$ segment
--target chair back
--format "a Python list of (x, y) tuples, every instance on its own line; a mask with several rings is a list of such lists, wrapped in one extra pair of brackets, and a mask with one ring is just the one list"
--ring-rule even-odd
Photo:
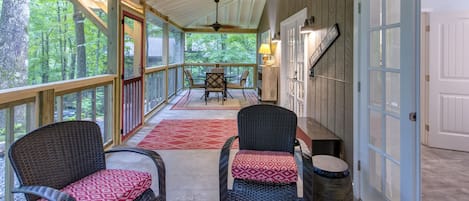
[(250, 71), (246, 70), (242, 73), (240, 81), (240, 86), (243, 87), (245, 86), (247, 80), (248, 74), (249, 76), (249, 72)]
[(210, 71), (212, 73), (224, 73), (224, 68), (218, 67), (214, 67), (216, 68), (211, 68)]
[(185, 68), (184, 73), (189, 82), (189, 85), (192, 86), (194, 85), (194, 81), (191, 73), (187, 68), (186, 70)]
[[(50, 124), (32, 131), (12, 144), (9, 150), (9, 158), (18, 178), (20, 185), (38, 185), (49, 186), (57, 189), (61, 189), (72, 182), (76, 181), (97, 171), (105, 169), (105, 160), (100, 128), (95, 122), (85, 121), (67, 121)], [(36, 196), (26, 195), (28, 200), (35, 200), (39, 198)]]
[(224, 90), (225, 86), (224, 75), (224, 73), (206, 73), (206, 77), (205, 84), (206, 90)]
[(244, 107), (240, 110), (237, 117), (238, 127), (239, 145), (241, 150), (277, 151), (281, 151), (288, 152), (293, 154), (296, 134), (297, 122), (297, 117), (295, 113), (282, 107), (274, 105), (261, 104)]

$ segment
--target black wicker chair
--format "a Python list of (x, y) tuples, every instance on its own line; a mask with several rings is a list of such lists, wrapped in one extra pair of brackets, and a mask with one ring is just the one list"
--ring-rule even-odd
[(259, 104), (246, 107), (240, 110), (237, 117), (238, 125), (238, 136), (231, 136), (225, 143), (221, 151), (219, 166), (219, 177), (220, 201), (231, 200), (257, 200), (280, 200), (284, 201), (293, 200), (306, 200), (311, 201), (313, 197), (313, 166), (311, 156), (302, 153), (303, 191), (303, 198), (298, 198), (297, 194), (297, 182), (289, 183), (262, 182), (250, 180), (234, 178), (233, 188), (229, 191), (228, 186), (228, 176), (229, 158), (231, 146), (234, 141), (239, 137), (239, 147), (240, 151), (247, 150), (264, 151), (285, 152), (291, 155), (294, 155), (295, 145), (299, 144), (295, 138), (297, 125), (297, 116), (291, 111), (279, 106), (263, 104)]
[[(59, 190), (73, 183), (79, 181), (90, 175), (95, 175), (99, 172), (114, 171), (116, 170), (106, 170), (105, 153), (124, 152), (131, 152), (144, 155), (148, 157), (155, 163), (158, 173), (158, 183), (159, 191), (157, 197), (151, 188), (141, 188), (140, 191), (144, 191), (133, 200), (166, 200), (165, 179), (165, 168), (163, 160), (158, 153), (144, 149), (123, 147), (104, 151), (100, 128), (95, 122), (85, 121), (67, 121), (50, 124), (37, 129), (24, 136), (11, 145), (9, 152), (9, 158), (19, 180), (20, 186), (14, 189), (12, 193), (24, 193), (27, 200), (31, 201), (43, 198), (47, 200), (60, 201), (64, 200), (69, 201), (77, 199), (70, 194)], [(125, 170), (118, 170), (115, 172), (134, 172), (140, 174), (145, 174), (148, 178), (152, 177), (148, 173)], [(122, 175), (114, 175), (119, 178)]]

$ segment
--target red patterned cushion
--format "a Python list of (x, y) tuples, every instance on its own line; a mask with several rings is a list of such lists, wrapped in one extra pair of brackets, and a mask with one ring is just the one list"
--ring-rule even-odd
[(78, 201), (109, 201), (113, 200), (124, 201), (133, 200), (140, 195), (151, 186), (151, 174), (144, 172), (129, 170), (124, 170), (111, 169), (107, 170), (101, 170), (67, 186), (60, 190), (73, 196)]
[(240, 150), (235, 156), (232, 165), (232, 174), (234, 178), (252, 180), (264, 182), (285, 183), (291, 183), (297, 181), (297, 166), (293, 155), (287, 152), (262, 151), (244, 150)]

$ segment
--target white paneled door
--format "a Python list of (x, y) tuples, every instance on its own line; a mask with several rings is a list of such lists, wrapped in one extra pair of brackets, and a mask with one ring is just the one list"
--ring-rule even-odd
[(298, 117), (304, 117), (306, 109), (305, 110), (306, 93), (305, 95), (306, 87), (307, 69), (306, 69), (304, 53), (305, 47), (305, 36), (300, 33), (300, 28), (306, 18), (306, 9), (303, 10), (290, 17), (281, 23), (282, 49), (281, 81), (281, 99), (280, 104), (296, 113)]
[(417, 130), (417, 108), (418, 80), (416, 74), (418, 70), (418, 48), (419, 30), (417, 13), (419, 5), (416, 0), (362, 0), (357, 4), (359, 8), (357, 12), (359, 29), (358, 38), (358, 63), (358, 83), (356, 88), (359, 92), (358, 99), (358, 139), (359, 148), (357, 165), (361, 166), (358, 172), (359, 183), (358, 188), (360, 198), (365, 201), (389, 200), (394, 201), (415, 201), (420, 199), (419, 186), (419, 138)]
[(430, 146), (454, 150), (469, 151), (469, 45), (469, 12), (434, 12), (430, 14), (430, 34), (429, 53), (430, 57), (429, 64), (430, 73), (429, 102), (429, 134), (428, 141)]

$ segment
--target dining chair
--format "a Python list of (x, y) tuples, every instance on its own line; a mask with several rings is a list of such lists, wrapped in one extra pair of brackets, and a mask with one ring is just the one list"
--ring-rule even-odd
[(185, 69), (184, 72), (185, 76), (189, 83), (189, 91), (187, 97), (188, 100), (192, 89), (197, 89), (195, 88), (204, 89), (205, 87), (205, 85), (203, 80), (201, 78), (200, 82), (195, 82), (195, 80), (193, 78), (191, 71), (189, 69)]
[[(249, 75), (249, 71), (247, 70), (245, 70), (242, 74), (238, 82), (232, 83), (234, 82), (228, 83), (227, 84), (227, 89), (241, 89), (244, 99), (246, 99), (245, 93), (244, 91), (248, 75)], [(230, 95), (231, 97), (231, 94)]]
[(225, 95), (226, 89), (226, 84), (224, 76), (224, 73), (206, 73), (205, 88), (205, 104), (207, 104), (208, 97), (210, 92), (217, 92), (217, 96), (218, 100), (220, 99), (218, 95), (218, 93), (221, 93), (222, 95), (222, 104), (224, 104)]
[(218, 67), (214, 67), (216, 68), (211, 68), (210, 71), (212, 73), (224, 73), (224, 68)]
[[(39, 199), (44, 200), (62, 201), (87, 200), (166, 200), (165, 166), (161, 157), (157, 152), (139, 148), (127, 147), (113, 148), (104, 152), (101, 130), (96, 122), (86, 121), (64, 121), (50, 124), (32, 131), (13, 143), (8, 151), (8, 155), (12, 166), (18, 178), (19, 186), (11, 192), (16, 193), (24, 193), (27, 200), (30, 201)], [(152, 183), (152, 175), (147, 172), (123, 169), (106, 169), (105, 153), (130, 152), (142, 155), (151, 160), (157, 168), (158, 178), (158, 197), (150, 187)]]
[[(293, 200), (304, 200), (311, 201), (313, 198), (313, 167), (311, 156), (302, 152), (300, 146), (303, 184), (303, 197), (298, 197), (297, 186), (299, 170), (294, 156), (295, 152), (295, 146), (300, 145), (296, 139), (297, 117), (295, 113), (289, 110), (279, 106), (266, 104), (259, 104), (245, 107), (240, 110), (237, 115), (238, 129), (238, 135), (230, 137), (225, 143), (221, 150), (219, 162), (219, 192), (221, 201), (234, 200), (238, 201), (247, 200), (265, 201), (276, 200), (288, 201)], [(230, 161), (230, 151), (232, 143), (238, 139), (239, 141), (239, 150), (232, 160), (231, 167), (231, 173), (234, 179), (232, 189), (228, 189), (228, 169)]]

